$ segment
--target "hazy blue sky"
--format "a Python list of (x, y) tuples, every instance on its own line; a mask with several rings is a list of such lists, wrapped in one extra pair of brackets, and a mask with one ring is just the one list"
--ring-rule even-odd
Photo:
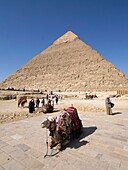
[(31, 59), (49, 46), (58, 38), (68, 31), (71, 31), (78, 35), (82, 41), (83, 41), (99, 52), (102, 56), (112, 63), (120, 70), (128, 76), (128, 0), (0, 0), (0, 82), (7, 78), (10, 75), (14, 73), (24, 65)]

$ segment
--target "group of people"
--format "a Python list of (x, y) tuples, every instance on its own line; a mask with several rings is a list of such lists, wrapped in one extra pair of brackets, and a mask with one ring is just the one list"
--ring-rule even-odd
[[(35, 102), (34, 99), (31, 99), (29, 103), (29, 113), (33, 113), (35, 111), (35, 107), (38, 108), (39, 108), (40, 101), (39, 97), (38, 99), (37, 97)], [(45, 100), (43, 96), (43, 98), (41, 102), (43, 107), (45, 104)]]
[(29, 113), (33, 113), (35, 111), (35, 107), (38, 108), (39, 108), (40, 102), (42, 105), (42, 107), (46, 105), (47, 104), (48, 105), (52, 105), (54, 108), (54, 100), (55, 98), (55, 103), (58, 104), (59, 96), (57, 95), (53, 96), (55, 97), (51, 99), (47, 93), (46, 97), (43, 97), (41, 101), (40, 100), (39, 98), (36, 98), (35, 102), (34, 99), (31, 99), (29, 103)]
[[(110, 97), (108, 97), (105, 99), (106, 111), (107, 115), (112, 115), (112, 109), (114, 106), (115, 105), (111, 102)], [(35, 110), (35, 104), (37, 109), (38, 108), (40, 103), (40, 101), (38, 97), (34, 103), (34, 99), (31, 99), (29, 103), (29, 113), (33, 113)], [(46, 98), (47, 102), (46, 103), (48, 105), (52, 105), (54, 108), (54, 100), (51, 100), (48, 95), (47, 93)], [(43, 99), (41, 100), (42, 108), (45, 104), (45, 98), (43, 96)], [(55, 97), (55, 101), (57, 105), (58, 104), (58, 100), (59, 98), (57, 94)]]
[(53, 101), (53, 103), (55, 98), (55, 103), (58, 104), (59, 99), (59, 97), (61, 101), (62, 97), (60, 98), (61, 97), (57, 95), (53, 96), (52, 97), (47, 94), (46, 97), (47, 101)]

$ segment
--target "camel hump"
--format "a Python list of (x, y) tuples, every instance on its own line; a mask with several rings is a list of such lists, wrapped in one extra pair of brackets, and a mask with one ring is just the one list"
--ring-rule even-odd
[(72, 131), (75, 131), (81, 128), (82, 126), (81, 120), (80, 119), (78, 115), (77, 109), (76, 108), (71, 106), (72, 107), (70, 107), (67, 109), (66, 110), (68, 113), (71, 119), (71, 123), (72, 121), (71, 126)]
[(69, 137), (71, 133), (71, 132), (80, 131), (82, 127), (82, 124), (80, 119), (79, 118), (78, 114), (77, 109), (73, 107), (69, 107), (69, 108), (62, 111), (61, 112), (59, 117), (56, 123), (57, 123), (57, 130), (60, 135), (61, 135), (62, 139), (70, 139)]

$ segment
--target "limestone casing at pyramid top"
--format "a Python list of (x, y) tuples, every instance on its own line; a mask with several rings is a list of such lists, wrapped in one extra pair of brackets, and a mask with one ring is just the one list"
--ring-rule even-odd
[(77, 35), (70, 31), (67, 32), (55, 41), (54, 42), (53, 44), (56, 45), (63, 43), (68, 42), (74, 41), (75, 39), (79, 39), (79, 37)]

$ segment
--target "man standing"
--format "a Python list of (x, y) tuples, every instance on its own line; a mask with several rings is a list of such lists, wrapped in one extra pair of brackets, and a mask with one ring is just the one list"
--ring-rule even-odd
[(55, 98), (56, 104), (58, 104), (58, 96), (57, 94)]
[(107, 115), (112, 115), (111, 102), (110, 97), (107, 97), (105, 101), (106, 109)]
[(36, 100), (36, 106), (38, 109), (40, 102), (39, 98), (38, 97)]

